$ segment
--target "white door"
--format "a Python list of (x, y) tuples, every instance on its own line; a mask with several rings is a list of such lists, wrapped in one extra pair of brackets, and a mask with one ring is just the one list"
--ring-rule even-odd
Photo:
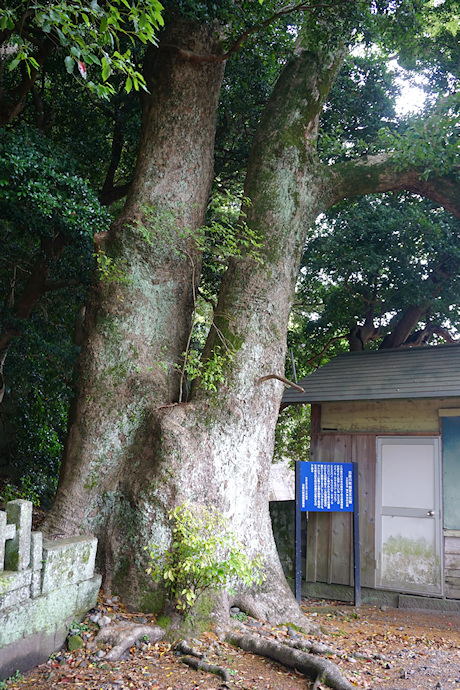
[(441, 522), (439, 438), (411, 438), (393, 437), (377, 439), (376, 553), (377, 559), (376, 586), (403, 592), (442, 594), (441, 561)]

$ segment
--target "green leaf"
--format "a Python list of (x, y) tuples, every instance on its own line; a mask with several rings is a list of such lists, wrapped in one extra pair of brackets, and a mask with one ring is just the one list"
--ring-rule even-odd
[(72, 57), (68, 56), (66, 56), (65, 60), (64, 60), (67, 72), (70, 73), (72, 73), (75, 65), (75, 62)]
[(10, 63), (9, 67), (9, 71), (11, 71), (15, 69), (19, 64), (21, 61), (21, 59), (20, 58), (16, 58)]

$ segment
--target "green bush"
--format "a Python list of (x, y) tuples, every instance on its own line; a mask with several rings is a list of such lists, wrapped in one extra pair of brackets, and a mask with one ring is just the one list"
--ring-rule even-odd
[(171, 545), (169, 551), (153, 544), (146, 548), (150, 549), (151, 566), (146, 570), (156, 582), (162, 584), (167, 598), (177, 610), (186, 613), (195, 605), (198, 597), (207, 590), (227, 588), (237, 579), (247, 585), (263, 583), (262, 560), (260, 556), (250, 559), (243, 551), (243, 545), (227, 527), (227, 519), (213, 508), (209, 509), (198, 505), (183, 504), (168, 513), (168, 517), (173, 524)]
[(34, 483), (30, 477), (26, 476), (21, 481), (21, 486), (19, 487), (15, 486), (14, 484), (8, 483), (4, 486), (1, 492), (0, 497), (3, 503), (6, 503), (17, 499), (21, 499), (31, 501), (36, 507), (40, 507), (40, 498)]
[[(65, 150), (61, 150), (40, 133), (22, 125), (0, 129), (0, 235), (3, 241), (0, 256), (0, 293), (1, 333), (13, 333), (4, 367), (5, 395), (0, 411), (0, 464), (5, 466), (9, 478), (20, 484), (17, 491), (31, 494), (24, 482), (32, 484), (44, 508), (50, 507), (55, 493), (66, 430), (70, 400), (74, 394), (73, 375), (78, 349), (73, 343), (74, 326), (79, 309), (85, 302), (94, 264), (93, 233), (105, 231), (109, 227), (110, 216), (86, 181), (76, 173), (76, 163), (71, 160)], [(44, 258), (44, 247), (58, 235), (62, 236), (67, 244), (63, 253), (44, 264), (43, 275), (48, 286), (28, 318), (23, 318), (17, 311), (18, 301), (26, 289), (32, 271)]]

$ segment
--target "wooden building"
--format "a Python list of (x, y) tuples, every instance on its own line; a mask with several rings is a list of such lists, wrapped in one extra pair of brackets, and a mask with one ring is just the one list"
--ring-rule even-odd
[[(460, 344), (421, 348), (356, 352), (340, 355), (298, 383), (306, 392), (287, 389), (282, 405), (311, 403), (311, 460), (318, 462), (357, 462), (359, 469), (361, 568), (362, 587), (367, 588), (367, 600), (384, 600), (385, 592), (391, 602), (402, 595), (421, 595), (442, 599), (460, 599)], [(353, 556), (351, 513), (310, 513), (308, 517), (307, 540), (306, 593), (347, 599), (348, 588), (353, 584)]]

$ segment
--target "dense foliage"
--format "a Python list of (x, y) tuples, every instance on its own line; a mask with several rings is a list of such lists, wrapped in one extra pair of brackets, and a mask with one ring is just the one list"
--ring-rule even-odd
[[(0, 448), (2, 463), (9, 465), (8, 472), (21, 477), (31, 477), (41, 498), (49, 503), (56, 486), (66, 428), (69, 404), (73, 391), (72, 373), (78, 349), (72, 342), (78, 309), (85, 303), (93, 262), (93, 233), (108, 228), (109, 216), (87, 183), (74, 172), (72, 162), (67, 155), (34, 130), (24, 126), (0, 130), (0, 232), (3, 250), (0, 257), (1, 295), (1, 356), (5, 358), (5, 400), (1, 411), (3, 425)], [(46, 258), (46, 248), (62, 236), (62, 242), (56, 255)], [(45, 269), (46, 275), (36, 275), (37, 267)]]
[(452, 330), (454, 335), (459, 326), (458, 309), (460, 302), (460, 228), (458, 220), (443, 210), (410, 195), (386, 195), (370, 197), (338, 206), (318, 222), (316, 231), (306, 245), (298, 292), (299, 302), (309, 314), (304, 322), (303, 338), (307, 341), (313, 339), (318, 350), (325, 338), (332, 338), (342, 333), (345, 338), (354, 324), (363, 323), (372, 310), (375, 329), (380, 330), (378, 338), (380, 342), (407, 308), (415, 304), (426, 305), (426, 321)]
[(145, 81), (133, 57), (132, 45), (139, 41), (144, 44), (156, 41), (156, 32), (163, 23), (161, 14), (162, 6), (157, 0), (145, 2), (131, 2), (120, 0), (100, 4), (96, 1), (89, 4), (63, 1), (56, 3), (35, 3), (31, 8), (27, 2), (13, 3), (2, 3), (2, 13), (0, 19), (0, 43), (5, 45), (6, 64), (10, 73), (22, 66), (12, 91), (26, 79), (33, 81), (49, 55), (59, 47), (68, 74), (78, 73), (80, 79), (86, 81), (89, 90), (100, 96), (107, 96), (114, 91), (109, 79), (114, 71), (122, 72), (126, 78), (125, 87), (128, 92), (132, 89), (146, 88)]

